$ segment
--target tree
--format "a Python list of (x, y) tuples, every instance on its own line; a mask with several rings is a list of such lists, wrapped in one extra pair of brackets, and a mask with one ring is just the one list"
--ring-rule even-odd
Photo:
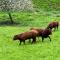
[(12, 8), (11, 3), (9, 0), (0, 0), (0, 6), (1, 10), (8, 13), (11, 23), (13, 24), (14, 22), (12, 18), (11, 11)]
[(8, 13), (11, 23), (13, 24), (14, 22), (12, 18), (11, 11), (14, 11), (12, 12), (17, 11), (33, 11), (34, 10), (33, 7), (32, 0), (0, 0), (0, 9), (3, 11)]

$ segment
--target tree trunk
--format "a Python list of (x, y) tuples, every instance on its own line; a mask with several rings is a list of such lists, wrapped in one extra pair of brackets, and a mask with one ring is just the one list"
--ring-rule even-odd
[(11, 22), (12, 25), (14, 22), (12, 19), (11, 13), (9, 11), (8, 14)]

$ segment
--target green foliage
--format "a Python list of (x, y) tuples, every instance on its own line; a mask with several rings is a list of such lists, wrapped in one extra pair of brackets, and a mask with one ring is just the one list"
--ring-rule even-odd
[[(39, 12), (39, 13), (37, 13), (35, 12), (35, 13), (29, 13), (29, 12), (16, 12), (16, 13), (12, 13), (12, 17), (15, 23), (16, 22), (16, 23), (19, 23), (18, 26), (30, 26), (30, 27), (36, 26), (37, 27), (38, 26), (38, 27), (44, 27), (44, 25), (46, 26), (46, 23), (50, 22), (50, 19), (52, 21), (56, 20), (59, 21), (60, 19), (59, 17), (60, 15), (59, 15), (59, 12)], [(8, 21), (9, 19), (8, 15), (6, 13), (4, 14), (4, 13), (0, 13), (2, 15), (0, 15), (0, 22), (5, 22), (5, 21)], [(42, 23), (40, 24), (40, 23)], [(44, 22), (45, 22), (45, 23)], [(44, 24), (43, 23), (44, 23)]]
[(7, 12), (11, 11), (12, 7), (11, 6), (11, 2), (10, 4), (9, 0), (0, 0), (0, 10), (5, 11), (3, 12)]

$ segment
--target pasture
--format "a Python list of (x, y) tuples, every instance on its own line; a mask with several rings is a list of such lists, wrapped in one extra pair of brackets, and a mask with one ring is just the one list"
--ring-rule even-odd
[(9, 20), (7, 19), (9, 19), (7, 14), (5, 13), (0, 13), (0, 60), (60, 60), (60, 25), (58, 31), (53, 32), (51, 36), (52, 41), (50, 42), (48, 38), (44, 39), (44, 41), (43, 43), (41, 37), (38, 39), (37, 37), (37, 42), (34, 44), (32, 44), (27, 41), (26, 42), (24, 46), (23, 42), (20, 46), (19, 43), (19, 41), (13, 41), (13, 36), (20, 33), (27, 31), (30, 31), (28, 30), (32, 27), (45, 28), (48, 24), (50, 22), (55, 21), (59, 21), (60, 23), (60, 16), (57, 11), (57, 13), (49, 12), (47, 13), (43, 12), (45, 13), (40, 12), (38, 13), (34, 12), (36, 13), (21, 12), (17, 13), (16, 11), (16, 13), (12, 13), (13, 20), (19, 24), (13, 24), (13, 25), (2, 23), (2, 20), (4, 22)]

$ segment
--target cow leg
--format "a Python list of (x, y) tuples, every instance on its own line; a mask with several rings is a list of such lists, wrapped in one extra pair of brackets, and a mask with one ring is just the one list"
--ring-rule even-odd
[(51, 42), (51, 40), (50, 36), (48, 36), (50, 40)]
[(43, 36), (42, 39), (42, 43), (44, 39), (44, 38)]
[(58, 31), (58, 27), (57, 25), (57, 29)]
[(36, 42), (36, 37), (32, 40), (35, 42)]
[(35, 43), (36, 41), (36, 37), (34, 38), (33, 39), (32, 43)]
[(22, 43), (21, 39), (19, 45), (21, 45), (21, 41)]
[(25, 45), (25, 40), (23, 42)]

